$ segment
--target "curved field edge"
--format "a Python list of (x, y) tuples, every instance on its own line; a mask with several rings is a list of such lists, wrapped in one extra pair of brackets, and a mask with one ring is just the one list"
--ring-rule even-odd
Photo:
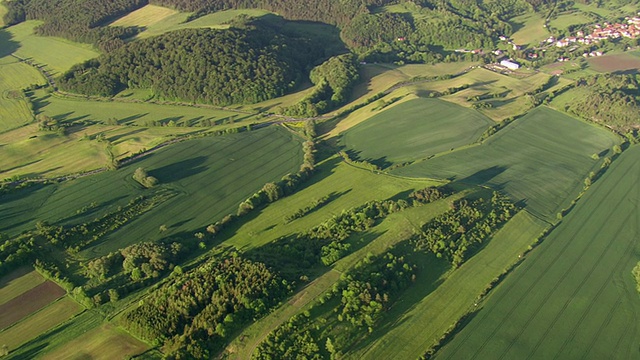
[(596, 359), (601, 358), (631, 359), (640, 357), (637, 340), (640, 332), (640, 302), (630, 270), (638, 262), (640, 247), (637, 241), (640, 221), (638, 180), (640, 181), (640, 147), (634, 146), (623, 153), (607, 172), (582, 198), (573, 210), (547, 238), (527, 259), (489, 298), (484, 307), (471, 321), (439, 354), (438, 359), (477, 358), (528, 358)]
[(478, 139), (485, 129), (493, 125), (493, 121), (476, 111), (437, 99), (418, 98), (410, 100), (375, 115), (345, 132), (342, 141), (348, 150), (357, 153), (357, 156), (370, 162), (389, 164), (416, 160), (472, 143)]
[(622, 142), (616, 135), (598, 127), (545, 107), (539, 107), (513, 122), (478, 146), (467, 148), (394, 170), (392, 173), (399, 175), (447, 179), (466, 184), (475, 184), (488, 185), (509, 194), (513, 200), (522, 204), (534, 215), (550, 221), (577, 196), (582, 187), (582, 183), (591, 171), (597, 171), (602, 163), (602, 157), (609, 155), (613, 146)]

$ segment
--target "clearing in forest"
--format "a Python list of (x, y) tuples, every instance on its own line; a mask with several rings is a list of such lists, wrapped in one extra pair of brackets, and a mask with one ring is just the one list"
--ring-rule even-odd
[(148, 27), (157, 23), (172, 15), (179, 13), (176, 10), (164, 7), (149, 4), (126, 15), (116, 20), (109, 25), (112, 26), (121, 26), (126, 27), (131, 26)]

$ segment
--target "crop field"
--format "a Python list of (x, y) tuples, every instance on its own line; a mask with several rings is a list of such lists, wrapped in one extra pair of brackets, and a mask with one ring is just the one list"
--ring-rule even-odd
[[(228, 27), (227, 23), (237, 16), (243, 14), (254, 17), (259, 17), (269, 13), (268, 11), (257, 9), (242, 9), (238, 10), (225, 10), (205, 15), (186, 23), (189, 13), (176, 13), (168, 16), (147, 26), (146, 29), (137, 36), (139, 38), (145, 38), (162, 34), (171, 31), (189, 28), (218, 28), (223, 29)], [(154, 18), (161, 11), (159, 10), (154, 10)], [(133, 20), (130, 21), (135, 25)]]
[(132, 337), (120, 330), (110, 325), (105, 325), (91, 331), (47, 354), (42, 357), (42, 359), (92, 359), (96, 360), (101, 359), (107, 360), (116, 359), (123, 359), (141, 353), (147, 349), (148, 345)]
[(4, 329), (17, 322), (34, 312), (44, 307), (50, 303), (66, 294), (66, 292), (56, 284), (50, 281), (47, 281), (28, 290), (5, 303), (0, 306), (0, 313), (4, 314), (0, 320), (0, 329)]
[[(281, 199), (265, 208), (256, 218), (240, 227), (236, 232), (234, 236), (225, 242), (242, 250), (246, 250), (265, 244), (282, 236), (305, 231), (314, 226), (343, 211), (363, 204), (368, 201), (387, 199), (419, 189), (440, 184), (436, 181), (420, 179), (401, 179), (382, 174), (375, 174), (370, 171), (357, 168), (333, 158), (317, 167), (317, 172), (312, 179), (313, 183), (298, 191), (295, 195)], [(291, 214), (299, 209), (307, 206), (314, 201), (328, 195), (332, 200), (322, 207), (322, 211), (314, 211), (285, 225), (284, 217)]]
[(30, 267), (24, 267), (4, 276), (0, 281), (0, 305), (7, 303), (10, 300), (31, 289), (44, 282), (45, 280), (42, 276)]
[[(41, 22), (30, 20), (5, 29), (12, 35), (11, 41), (16, 42), (19, 44), (14, 54), (22, 58), (31, 59), (36, 63), (40, 65), (44, 65), (46, 69), (51, 70), (53, 75), (59, 75), (70, 68), (73, 65), (99, 56), (99, 53), (89, 45), (72, 42), (63, 38), (38, 36), (32, 33), (34, 28)], [(0, 48), (5, 46), (0, 42)]]
[(149, 27), (179, 12), (169, 8), (153, 5), (147, 5), (126, 15), (116, 20), (109, 25), (112, 26), (121, 26), (126, 27), (130, 26)]
[(541, 15), (536, 13), (518, 16), (511, 19), (510, 22), (515, 32), (510, 36), (514, 42), (519, 45), (529, 44), (532, 45), (537, 45), (548, 37), (549, 33), (544, 26), (545, 22)]
[(593, 57), (588, 59), (589, 66), (594, 70), (607, 73), (611, 72), (633, 70), (640, 71), (640, 57), (625, 53), (621, 53), (619, 54), (614, 54), (597, 57)]
[(640, 258), (637, 237), (640, 221), (637, 205), (640, 168), (640, 147), (634, 146), (621, 155), (602, 178), (591, 188), (559, 225), (495, 291), (472, 320), (441, 352), (439, 359), (482, 358), (504, 359), (527, 358), (591, 359), (609, 358), (622, 359), (640, 358), (638, 343), (640, 335), (640, 304), (631, 271)]
[(604, 130), (545, 107), (535, 109), (496, 134), (477, 147), (471, 147), (392, 171), (398, 175), (437, 178), (449, 178), (457, 182), (488, 185), (503, 190), (511, 196), (514, 201), (523, 201), (530, 213), (550, 220), (576, 196), (589, 172), (599, 169), (601, 161), (590, 158), (594, 154), (606, 154), (611, 147), (620, 142), (616, 136)]
[(16, 324), (0, 332), (0, 343), (7, 346), (10, 350), (18, 348), (21, 344), (25, 343), (48, 331), (53, 328), (83, 311), (85, 309), (76, 302), (68, 297), (63, 298), (50, 304), (38, 311), (33, 313)]
[[(46, 83), (45, 79), (32, 67), (26, 64), (20, 62), (16, 59), (8, 56), (3, 57), (0, 53), (3, 62), (0, 62), (0, 133), (26, 124), (34, 120), (29, 101), (21, 90), (33, 84), (41, 85)], [(2, 45), (0, 40), (0, 47)]]
[(380, 113), (350, 129), (344, 134), (342, 142), (348, 150), (356, 152), (358, 157), (383, 167), (389, 166), (393, 164), (422, 159), (435, 154), (472, 143), (477, 140), (484, 131), (494, 123), (479, 112), (437, 99), (427, 99), (421, 98), (408, 101)]
[(493, 279), (518, 260), (518, 256), (523, 253), (545, 226), (543, 222), (523, 211), (510, 220), (488, 243), (484, 249), (472, 257), (459, 268), (448, 272), (430, 283), (424, 282), (417, 283), (403, 294), (397, 304), (385, 316), (385, 325), (376, 329), (364, 343), (347, 353), (348, 358), (384, 359), (397, 358), (419, 358), (451, 326), (474, 307), (474, 303), (480, 294)]

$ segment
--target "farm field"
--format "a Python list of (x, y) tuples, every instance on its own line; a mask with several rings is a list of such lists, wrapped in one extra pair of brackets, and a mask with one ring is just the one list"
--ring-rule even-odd
[(527, 358), (599, 359), (603, 358), (632, 359), (640, 357), (638, 346), (640, 303), (631, 271), (639, 259), (637, 237), (640, 214), (637, 207), (640, 166), (640, 147), (633, 146), (621, 155), (602, 178), (589, 190), (562, 222), (492, 294), (475, 317), (439, 354), (438, 359), (511, 358)]
[(121, 26), (125, 27), (130, 26), (138, 26), (147, 28), (166, 19), (166, 18), (178, 13), (178, 11), (176, 10), (160, 6), (148, 4), (112, 22), (109, 26)]
[[(161, 236), (158, 229), (161, 224), (170, 227), (163, 236), (208, 225), (230, 212), (235, 212), (238, 203), (260, 189), (266, 182), (279, 180), (283, 174), (297, 171), (302, 161), (302, 152), (299, 141), (284, 129), (273, 127), (247, 133), (190, 140), (163, 149), (116, 171), (111, 171), (55, 185), (36, 185), (5, 196), (0, 208), (0, 233), (13, 234), (32, 228), (38, 219), (52, 223), (79, 223), (116, 209), (138, 195), (155, 193), (156, 189), (145, 190), (131, 178), (136, 167), (142, 167), (159, 179), (158, 191), (167, 190), (177, 195), (164, 205), (177, 209), (174, 213), (155, 208), (135, 226), (120, 229), (109, 244), (115, 250), (129, 244), (128, 242), (150, 240)], [(91, 211), (76, 213), (80, 209), (88, 207)]]
[(31, 289), (44, 282), (45, 280), (42, 276), (30, 267), (24, 267), (2, 277), (0, 281), (0, 305), (7, 303), (10, 300)]
[(51, 302), (63, 296), (67, 293), (56, 284), (50, 281), (47, 281), (24, 292), (5, 303), (0, 306), (0, 313), (4, 314), (0, 321), (0, 329), (4, 329), (13, 324), (21, 320), (33, 312), (43, 308)]
[[(283, 198), (263, 209), (257, 217), (243, 225), (235, 231), (235, 235), (223, 243), (227, 245), (232, 245), (241, 250), (245, 251), (265, 244), (282, 236), (305, 231), (314, 226), (343, 211), (363, 204), (368, 201), (389, 199), (400, 194), (405, 194), (417, 189), (441, 184), (437, 181), (421, 179), (401, 179), (382, 174), (375, 174), (370, 171), (357, 168), (333, 158), (318, 166), (312, 182), (292, 196)], [(328, 195), (332, 200), (322, 207), (320, 211), (314, 211), (301, 218), (284, 225), (284, 217), (291, 214), (299, 209), (307, 206), (314, 201)]]
[[(61, 74), (72, 66), (76, 64), (99, 56), (99, 54), (91, 45), (76, 43), (62, 38), (37, 36), (33, 33), (33, 29), (41, 22), (33, 20), (30, 20), (10, 27), (6, 29), (11, 35), (11, 41), (19, 43), (18, 47), (13, 53), (22, 58), (31, 59), (36, 63), (40, 65), (44, 65), (46, 69), (52, 71), (52, 75), (56, 76)], [(5, 46), (0, 42), (0, 47)]]
[(514, 201), (522, 201), (532, 214), (550, 220), (574, 198), (582, 187), (583, 181), (590, 172), (599, 169), (601, 161), (590, 158), (594, 154), (607, 154), (613, 145), (617, 144), (621, 141), (613, 134), (604, 130), (545, 107), (537, 108), (500, 131), (478, 146), (468, 148), (394, 170), (395, 175), (452, 179), (457, 182), (476, 184), (485, 184), (504, 191), (510, 195)]
[(627, 53), (621, 53), (617, 54), (605, 55), (604, 56), (589, 58), (588, 61), (590, 68), (599, 72), (611, 72), (631, 70), (640, 71), (640, 57)]
[(348, 150), (357, 153), (357, 157), (368, 161), (384, 168), (394, 164), (422, 159), (435, 154), (473, 143), (493, 122), (488, 118), (476, 111), (461, 107), (455, 104), (436, 99), (421, 98), (408, 101), (381, 112), (345, 132), (341, 141)]
[(146, 344), (132, 337), (111, 325), (105, 325), (84, 334), (78, 338), (67, 343), (53, 351), (41, 357), (44, 359), (92, 359), (96, 360), (101, 359), (107, 360), (125, 358), (144, 352), (149, 347)]
[(83, 307), (73, 300), (66, 296), (33, 313), (9, 328), (0, 332), (0, 343), (7, 346), (11, 350), (18, 348), (21, 344), (25, 343), (50, 330), (83, 311)]
[(464, 315), (473, 309), (479, 295), (491, 281), (518, 260), (518, 255), (522, 254), (544, 228), (546, 224), (532, 216), (525, 211), (521, 211), (494, 235), (483, 250), (472, 257), (458, 269), (448, 271), (432, 283), (419, 283), (407, 290), (385, 317), (385, 325), (375, 330), (370, 337), (346, 354), (347, 358), (383, 359), (398, 358), (418, 358), (441, 337), (444, 332)]
[[(3, 56), (0, 52), (0, 133), (26, 124), (34, 120), (29, 101), (21, 90), (33, 84), (39, 86), (47, 83), (37, 70), (30, 66), (20, 62), (15, 58), (8, 56)], [(0, 46), (3, 46), (1, 39)]]
[(549, 25), (554, 28), (562, 30), (566, 30), (569, 26), (574, 25), (590, 24), (594, 21), (587, 16), (579, 12), (575, 12), (571, 13), (567, 13), (558, 15), (557, 18), (553, 19), (549, 22)]
[(540, 14), (534, 14), (527, 14), (512, 18), (510, 21), (515, 32), (511, 36), (512, 40), (519, 45), (529, 44), (530, 45), (535, 45), (549, 37), (549, 33), (544, 26), (545, 21)]

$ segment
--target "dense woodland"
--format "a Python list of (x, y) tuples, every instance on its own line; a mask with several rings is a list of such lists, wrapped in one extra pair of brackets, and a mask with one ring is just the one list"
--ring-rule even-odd
[(296, 86), (309, 66), (322, 55), (322, 51), (315, 48), (305, 39), (294, 39), (277, 34), (268, 28), (259, 25), (233, 30), (188, 29), (176, 31), (148, 39), (129, 43), (116, 51), (76, 66), (62, 76), (59, 85), (62, 90), (100, 96), (112, 96), (126, 88), (150, 88), (159, 96), (165, 99), (225, 105), (237, 103), (253, 103), (281, 96)]

